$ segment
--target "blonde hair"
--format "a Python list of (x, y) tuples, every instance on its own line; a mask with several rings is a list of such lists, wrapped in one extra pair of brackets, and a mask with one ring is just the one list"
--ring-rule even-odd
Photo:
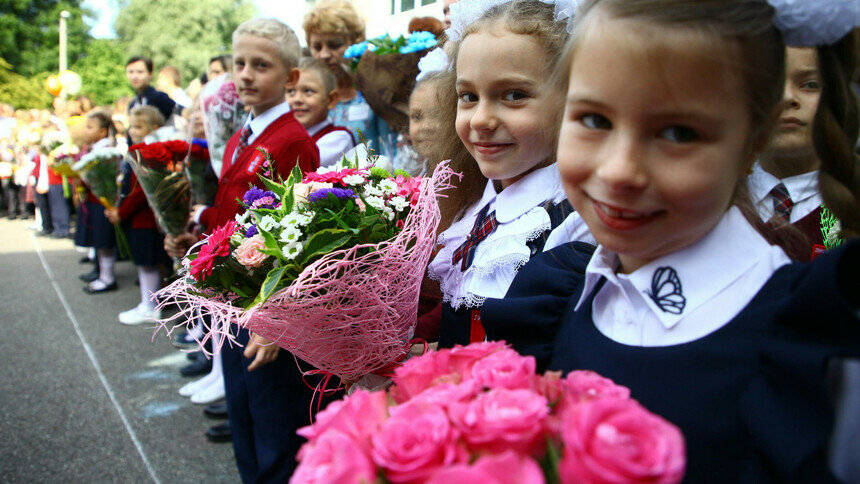
[[(492, 8), (465, 30), (459, 42), (447, 42), (444, 47), (455, 69), (431, 76), (440, 82), (439, 93), (443, 131), (440, 137), (440, 143), (434, 150), (432, 162), (449, 159), (451, 168), (463, 175), (456, 189), (440, 201), (442, 216), (440, 230), (444, 230), (469, 206), (480, 198), (487, 181), (476, 162), (457, 135), (455, 125), (457, 111), (456, 72), (457, 59), (461, 43), (469, 34), (490, 30), (503, 30), (516, 34), (534, 37), (540, 45), (546, 61), (542, 78), (554, 84), (559, 81), (550, 75), (555, 71), (568, 37), (566, 22), (554, 20), (554, 6), (539, 0), (515, 0)], [(557, 144), (558, 130), (563, 113), (563, 91), (560, 85), (552, 85), (550, 89), (560, 97), (554, 112), (547, 113), (546, 129), (551, 132), (553, 147)], [(546, 166), (555, 162), (555, 148), (550, 158), (540, 166)]]
[(287, 70), (294, 68), (298, 65), (301, 52), (301, 48), (297, 37), (294, 31), (288, 26), (279, 20), (272, 18), (256, 18), (244, 22), (238, 26), (232, 35), (232, 41), (234, 45), (242, 35), (251, 35), (267, 39), (271, 41), (276, 45), (282, 60)]
[(347, 0), (321, 0), (311, 11), (307, 13), (302, 26), (306, 34), (306, 39), (309, 45), (311, 33), (327, 35), (344, 35), (349, 43), (358, 43), (365, 40), (365, 22), (359, 16), (352, 3)]
[(129, 114), (129, 118), (136, 117), (142, 118), (146, 123), (153, 127), (153, 129), (161, 127), (165, 122), (165, 118), (158, 109), (150, 105), (144, 105), (142, 106), (138, 106), (132, 109)]
[(311, 57), (307, 57), (302, 59), (299, 65), (299, 69), (305, 71), (313, 71), (319, 76), (325, 95), (328, 96), (331, 92), (336, 90), (336, 79), (328, 65)]

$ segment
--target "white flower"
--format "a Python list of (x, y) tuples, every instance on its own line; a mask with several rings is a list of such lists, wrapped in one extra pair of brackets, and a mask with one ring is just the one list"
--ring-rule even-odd
[(241, 214), (237, 214), (234, 218), (238, 225), (244, 225), (247, 223), (248, 219), (250, 213), (246, 211), (247, 212), (245, 212)]
[(324, 174), (326, 173), (340, 171), (342, 168), (338, 165), (340, 164), (334, 164), (336, 165), (328, 166), (321, 166), (318, 170), (317, 168), (316, 173), (320, 174)]
[(357, 175), (349, 175), (343, 178), (343, 183), (352, 186), (357, 186), (365, 183), (366, 179), (363, 176), (355, 174)]
[(830, 228), (827, 235), (826, 234), (825, 241), (829, 244), (834, 245), (840, 240), (841, 236), (841, 222), (837, 220)]
[(244, 236), (242, 235), (242, 231), (236, 231), (231, 235), (230, 240), (231, 244), (235, 246), (236, 246), (240, 245), (243, 241), (244, 240)]
[(389, 207), (384, 207), (382, 211), (383, 211), (383, 213), (390, 222), (394, 219), (395, 215), (394, 211)]
[(402, 211), (410, 206), (409, 202), (403, 197), (399, 196), (394, 196), (388, 203), (398, 211)]
[(303, 227), (308, 225), (311, 221), (311, 217), (307, 215), (299, 213), (293, 212), (288, 214), (285, 218), (281, 220), (280, 224), (282, 228), (286, 229), (290, 227)]
[(395, 194), (398, 188), (396, 182), (389, 179), (385, 179), (380, 181), (378, 185), (383, 191), (387, 195)]
[(291, 225), (284, 228), (280, 235), (280, 240), (289, 245), (298, 241), (302, 237), (303, 233), (295, 225)]
[(380, 197), (375, 196), (365, 197), (365, 202), (370, 206), (377, 210), (381, 211), (386, 208), (384, 199)]
[(269, 232), (275, 227), (279, 225), (277, 221), (270, 215), (266, 215), (259, 221), (257, 225), (258, 229), (263, 230)]
[(291, 244), (286, 245), (282, 250), (284, 257), (290, 260), (294, 259), (301, 254), (303, 248), (301, 243), (296, 242)]
[(382, 189), (381, 189), (376, 185), (367, 185), (364, 190), (365, 194), (370, 196), (381, 197), (384, 193)]

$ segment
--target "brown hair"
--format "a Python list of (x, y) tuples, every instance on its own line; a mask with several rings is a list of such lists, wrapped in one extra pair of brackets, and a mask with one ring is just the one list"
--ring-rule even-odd
[(165, 122), (165, 118), (159, 110), (153, 106), (149, 105), (144, 105), (140, 106), (137, 106), (130, 111), (129, 118), (135, 117), (139, 117), (144, 119), (146, 123), (150, 125), (154, 129), (162, 126)]
[(326, 35), (341, 35), (346, 37), (348, 43), (359, 43), (365, 39), (365, 23), (359, 16), (352, 3), (346, 0), (322, 0), (306, 15), (302, 27), (306, 34), (306, 41), (310, 45), (310, 35), (314, 33)]
[(860, 167), (854, 150), (858, 139), (858, 102), (850, 84), (858, 69), (858, 50), (860, 46), (859, 31), (855, 29), (836, 43), (818, 48), (819, 65), (822, 81), (822, 92), (813, 125), (813, 141), (816, 153), (820, 160), (819, 187), (825, 204), (841, 222), (843, 234), (853, 237), (860, 236)]
[(95, 120), (98, 124), (100, 128), (107, 129), (108, 137), (111, 141), (111, 145), (115, 145), (115, 129), (111, 115), (107, 110), (102, 109), (98, 109), (91, 112), (87, 115), (87, 118)]
[[(447, 42), (444, 47), (450, 58), (454, 68), (440, 75), (439, 94), (443, 126), (439, 146), (434, 150), (433, 163), (443, 160), (450, 160), (450, 168), (463, 174), (455, 190), (445, 193), (446, 197), (440, 200), (442, 215), (440, 230), (447, 228), (469, 206), (479, 200), (487, 182), (477, 163), (465, 147), (456, 132), (455, 124), (457, 111), (456, 74), (457, 59), (460, 43), (470, 34), (490, 29), (503, 29), (515, 34), (534, 36), (542, 46), (546, 61), (545, 71), (549, 80), (560, 59), (567, 37), (566, 22), (554, 20), (553, 6), (540, 0), (514, 0), (489, 9), (482, 17), (467, 28), (459, 42)], [(559, 95), (558, 109), (553, 113), (547, 113), (547, 128), (555, 135), (553, 147), (557, 138), (559, 124), (563, 113), (562, 90), (560, 85), (553, 88)], [(546, 166), (555, 162), (555, 149), (551, 157), (541, 166)]]
[(407, 29), (408, 33), (410, 33), (421, 31), (429, 32), (433, 34), (438, 38), (444, 31), (444, 24), (439, 20), (433, 17), (415, 17), (410, 20)]
[(325, 96), (329, 96), (331, 92), (336, 90), (336, 80), (335, 76), (328, 65), (311, 57), (306, 57), (301, 60), (298, 66), (300, 70), (311, 71), (316, 73), (322, 83), (323, 93)]

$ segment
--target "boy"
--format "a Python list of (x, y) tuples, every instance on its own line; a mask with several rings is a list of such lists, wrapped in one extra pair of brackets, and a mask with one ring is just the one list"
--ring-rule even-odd
[(158, 75), (156, 82), (158, 89), (166, 93), (177, 104), (184, 108), (191, 107), (192, 101), (190, 98), (180, 86), (181, 80), (180, 72), (176, 67), (168, 65), (160, 69)]
[[(209, 231), (232, 220), (241, 210), (236, 200), (241, 198), (251, 185), (262, 187), (259, 175), (266, 171), (263, 155), (255, 148), (264, 147), (275, 160), (272, 172), (286, 178), (297, 162), (304, 172), (315, 171), (319, 166), (319, 153), (314, 143), (285, 102), (286, 84), (296, 84), (299, 78), (298, 63), (300, 48), (296, 35), (288, 26), (274, 19), (253, 19), (243, 23), (233, 33), (234, 79), (240, 99), (251, 111), (244, 127), (227, 142), (214, 206), (194, 206), (194, 219)], [(295, 455), (301, 442), (295, 432), (299, 427), (309, 424), (308, 411), (312, 392), (305, 384), (293, 358), (265, 339), (241, 329), (236, 340), (245, 348), (225, 344), (222, 354), (227, 403), (234, 450), (241, 478), (245, 482), (286, 482), (296, 465)], [(173, 238), (167, 238), (165, 247), (170, 255), (184, 255), (184, 250), (194, 239), (189, 233)]]
[(126, 62), (126, 75), (130, 85), (135, 90), (135, 95), (129, 106), (129, 113), (135, 106), (146, 105), (151, 105), (157, 107), (165, 119), (169, 119), (175, 108), (176, 104), (168, 95), (163, 92), (157, 90), (150, 86), (152, 76), (153, 64), (149, 58), (140, 56), (133, 56)]
[(342, 159), (343, 155), (352, 149), (355, 145), (352, 135), (347, 128), (332, 125), (328, 120), (328, 112), (335, 107), (338, 101), (335, 76), (327, 65), (312, 58), (306, 58), (299, 64), (300, 75), (297, 83), (288, 87), (287, 92), (287, 100), (296, 118), (307, 131), (316, 143), (320, 153), (320, 166), (332, 166)]

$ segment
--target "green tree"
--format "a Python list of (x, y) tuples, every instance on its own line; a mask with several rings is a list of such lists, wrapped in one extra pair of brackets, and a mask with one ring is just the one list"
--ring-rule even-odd
[(202, 0), (178, 2), (174, 0), (122, 0), (114, 28), (127, 53), (131, 55), (144, 55), (153, 59), (156, 69), (166, 65), (172, 65), (179, 68), (185, 85), (204, 71), (210, 57), (230, 52), (232, 31), (242, 22), (254, 16), (256, 9), (248, 0)]
[(82, 79), (82, 87), (80, 93), (91, 98), (96, 105), (102, 105), (111, 104), (123, 95), (131, 95), (132, 91), (125, 77), (125, 54), (116, 39), (95, 39), (88, 44), (85, 54), (69, 69), (80, 75)]
[(68, 49), (67, 58), (70, 66), (83, 54), (90, 37), (88, 25), (84, 22), (84, 18), (92, 18), (92, 13), (81, 6), (82, 0), (1, 0), (0, 5), (0, 56), (6, 60), (14, 72), (26, 76), (47, 72), (57, 72), (59, 65), (59, 15), (64, 9), (72, 15), (67, 19)]
[(50, 107), (53, 97), (49, 94), (44, 86), (44, 82), (48, 75), (47, 73), (26, 77), (13, 72), (10, 64), (0, 57), (0, 102), (13, 105), (16, 109), (21, 108), (46, 108)]

